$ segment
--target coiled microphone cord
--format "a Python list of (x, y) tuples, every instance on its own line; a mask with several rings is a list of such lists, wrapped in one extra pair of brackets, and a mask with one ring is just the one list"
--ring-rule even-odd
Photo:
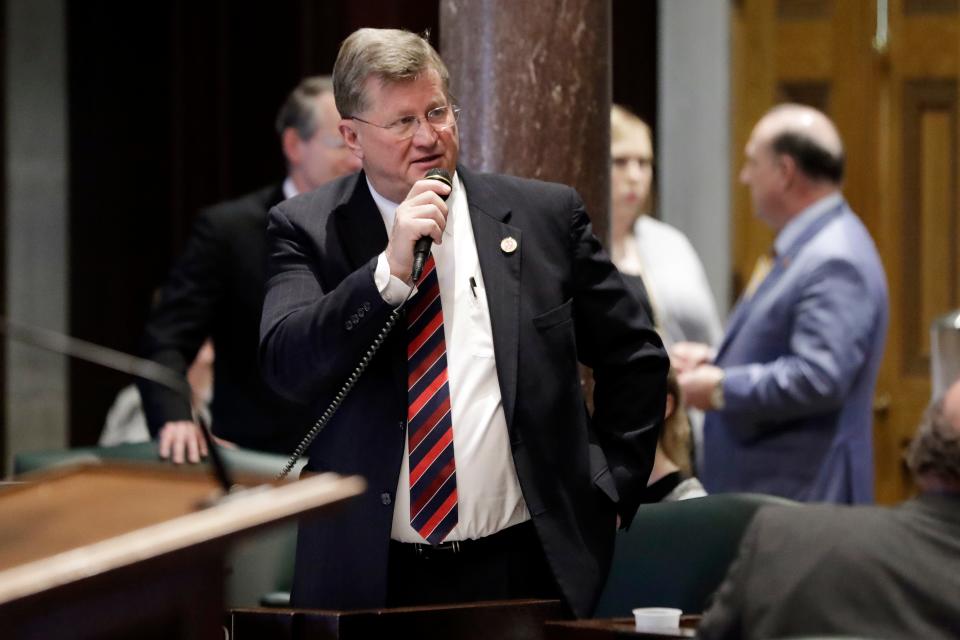
[(309, 446), (321, 432), (336, 412), (359, 378), (365, 370), (392, 330), (415, 289), (411, 282), (409, 292), (401, 304), (392, 311), (386, 322), (351, 374), (322, 414), (298, 445), (277, 477), (278, 481), (285, 479)]

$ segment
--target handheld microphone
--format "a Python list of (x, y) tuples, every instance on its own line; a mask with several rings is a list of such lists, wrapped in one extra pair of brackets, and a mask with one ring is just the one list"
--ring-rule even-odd
[[(421, 274), (432, 244), (432, 239), (428, 236), (423, 236), (415, 243), (414, 250), (414, 257), (411, 278), (414, 283), (419, 279)], [(424, 177), (437, 180), (446, 184), (452, 188), (452, 179), (450, 173), (444, 168), (436, 167), (428, 170)], [(449, 197), (449, 193), (440, 197), (445, 201)]]

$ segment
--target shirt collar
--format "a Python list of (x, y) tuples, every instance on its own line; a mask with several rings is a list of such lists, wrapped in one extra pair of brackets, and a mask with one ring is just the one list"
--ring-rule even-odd
[[(382, 195), (374, 188), (368, 177), (365, 178), (372, 197), (382, 217), (387, 228), (388, 236), (391, 235), (395, 220), (396, 210), (399, 204), (393, 202)], [(444, 236), (452, 236), (453, 232), (453, 226), (454, 200), (459, 197), (460, 189), (460, 184), (456, 171), (452, 178), (452, 187), (451, 192), (447, 200), (448, 208), (447, 224), (445, 225), (444, 232)]]
[(296, 187), (291, 177), (288, 176), (284, 181), (282, 186), (282, 190), (285, 198), (290, 199), (300, 194)]
[(784, 255), (805, 230), (821, 217), (838, 206), (843, 202), (843, 195), (838, 191), (821, 198), (807, 207), (790, 221), (779, 233), (774, 242), (774, 247), (778, 256)]

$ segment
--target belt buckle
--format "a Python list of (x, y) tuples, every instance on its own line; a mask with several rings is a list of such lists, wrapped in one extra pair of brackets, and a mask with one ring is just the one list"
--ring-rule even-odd
[(455, 541), (444, 542), (437, 545), (431, 548), (437, 551), (444, 552), (450, 552), (456, 554), (460, 553), (461, 550), (459, 541), (453, 540)]
[(437, 545), (432, 545), (420, 543), (415, 543), (414, 547), (417, 557), (428, 559), (433, 555), (437, 553), (448, 553), (459, 554), (461, 551), (460, 541), (450, 541), (441, 543)]

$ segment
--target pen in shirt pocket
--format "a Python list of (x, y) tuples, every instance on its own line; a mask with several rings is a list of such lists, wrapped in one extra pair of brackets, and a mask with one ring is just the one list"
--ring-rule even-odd
[(470, 286), (471, 292), (475, 300), (477, 299), (476, 289), (477, 285), (475, 278), (472, 275), (469, 279)]

